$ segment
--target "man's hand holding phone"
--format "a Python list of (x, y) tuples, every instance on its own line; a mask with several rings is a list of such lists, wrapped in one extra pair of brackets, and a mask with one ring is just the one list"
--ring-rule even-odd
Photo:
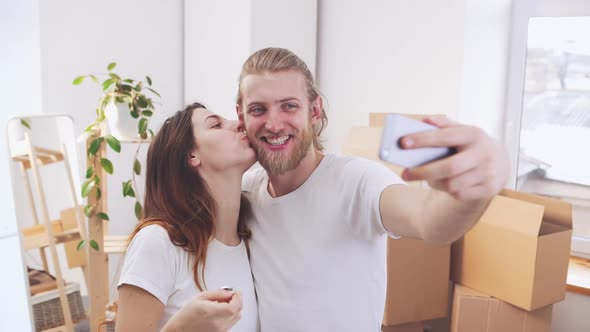
[(423, 180), (428, 182), (429, 186), (435, 189), (447, 192), (458, 200), (472, 200), (487, 199), (498, 193), (505, 185), (508, 175), (508, 160), (507, 155), (502, 146), (479, 128), (456, 123), (443, 116), (432, 116), (420, 121), (392, 114), (388, 116), (383, 132), (380, 153), (380, 158), (388, 162), (406, 167), (401, 177), (407, 181)]

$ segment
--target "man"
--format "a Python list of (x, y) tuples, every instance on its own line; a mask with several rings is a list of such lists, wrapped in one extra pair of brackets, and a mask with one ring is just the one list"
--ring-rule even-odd
[(250, 243), (251, 265), (257, 291), (262, 331), (380, 331), (386, 288), (386, 235), (417, 238), (436, 243), (451, 243), (473, 226), (492, 198), (504, 186), (508, 172), (507, 157), (500, 145), (478, 128), (456, 124), (443, 117), (427, 119), (440, 130), (406, 136), (402, 141), (403, 148), (415, 148), (440, 146), (453, 147), (458, 151), (453, 156), (412, 169), (405, 170), (401, 177), (405, 180), (426, 180), (432, 189), (428, 191), (416, 190), (404, 185), (402, 180), (384, 166), (372, 161), (323, 153), (319, 136), (327, 121), (322, 102), (311, 74), (304, 62), (290, 51), (278, 48), (268, 48), (257, 51), (248, 58), (242, 67), (236, 108), (262, 168), (246, 174), (243, 184), (253, 206), (253, 217), (250, 225), (253, 235)]

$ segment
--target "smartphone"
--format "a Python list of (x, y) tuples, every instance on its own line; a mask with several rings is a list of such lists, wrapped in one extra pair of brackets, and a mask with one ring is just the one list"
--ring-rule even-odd
[(401, 138), (409, 134), (431, 130), (437, 130), (437, 127), (418, 120), (413, 119), (396, 114), (387, 114), (385, 120), (379, 152), (380, 159), (389, 163), (408, 168), (413, 168), (440, 159), (450, 156), (455, 152), (454, 148), (441, 147), (406, 149), (401, 148)]

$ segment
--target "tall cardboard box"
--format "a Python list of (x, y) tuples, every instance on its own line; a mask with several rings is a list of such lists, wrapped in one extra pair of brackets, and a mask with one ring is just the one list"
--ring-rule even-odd
[[(384, 312), (383, 325), (387, 327), (403, 324), (439, 318), (447, 316), (449, 294), (448, 296), (450, 265), (450, 245), (433, 245), (420, 240), (405, 238), (396, 240), (389, 238), (388, 243), (387, 262), (388, 280), (386, 302)], [(378, 157), (378, 148), (380, 143), (382, 128), (354, 127), (351, 130), (343, 149), (343, 154), (359, 156), (380, 162), (399, 174), (403, 170), (393, 165), (380, 161)], [(408, 183), (412, 186), (422, 187), (422, 183)], [(375, 116), (371, 121), (380, 118)]]
[(461, 285), (456, 284), (454, 288), (451, 321), (451, 332), (473, 332), (477, 331), (494, 332), (551, 332), (552, 309), (551, 305), (529, 312), (487, 295)]
[(557, 200), (509, 190), (504, 190), (501, 194), (495, 197), (474, 228), (452, 246), (452, 279), (458, 283), (530, 311), (561, 301), (565, 298), (566, 281), (572, 231), (572, 209), (570, 204)]
[(383, 321), (383, 325), (387, 326), (446, 317), (448, 313), (450, 254), (450, 245), (434, 245), (421, 240), (407, 238), (395, 239), (388, 238), (387, 265), (387, 293)]

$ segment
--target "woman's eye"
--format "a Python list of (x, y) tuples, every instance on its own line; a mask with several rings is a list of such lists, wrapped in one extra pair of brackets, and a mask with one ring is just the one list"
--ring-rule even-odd
[(221, 128), (222, 126), (220, 122), (219, 122), (215, 124), (210, 128)]

